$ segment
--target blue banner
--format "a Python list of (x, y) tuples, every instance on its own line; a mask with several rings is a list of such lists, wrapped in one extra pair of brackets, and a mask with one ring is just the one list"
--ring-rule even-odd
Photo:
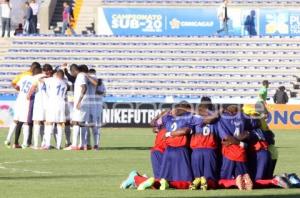
[[(104, 35), (151, 35), (196, 36), (207, 36), (216, 35), (217, 31), (223, 26), (218, 17), (218, 8), (139, 8), (99, 8), (98, 11), (97, 34)], [(228, 34), (231, 35), (241, 36), (249, 34), (249, 29), (257, 35), (274, 35), (295, 36), (300, 35), (300, 10), (277, 9), (250, 9), (246, 8), (228, 7), (228, 14), (229, 19), (228, 24)]]

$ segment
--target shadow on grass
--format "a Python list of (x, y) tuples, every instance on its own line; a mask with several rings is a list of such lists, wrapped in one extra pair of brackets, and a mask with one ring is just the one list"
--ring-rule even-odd
[(99, 177), (99, 175), (52, 175), (48, 176), (46, 175), (42, 175), (40, 176), (21, 176), (13, 177), (15, 176), (9, 177), (0, 177), (0, 181), (3, 180), (40, 180), (63, 179), (77, 179), (75, 178), (81, 179), (92, 178)]
[(152, 148), (150, 147), (101, 147), (101, 150), (149, 150)]

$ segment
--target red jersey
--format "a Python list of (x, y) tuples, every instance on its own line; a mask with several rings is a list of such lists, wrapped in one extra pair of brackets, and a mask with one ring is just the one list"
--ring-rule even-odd
[(190, 146), (192, 149), (203, 148), (207, 148), (216, 149), (217, 147), (216, 130), (216, 126), (213, 124), (207, 124), (209, 125), (201, 126), (203, 125), (198, 125), (193, 129), (194, 131), (194, 133), (191, 138)]
[(168, 131), (164, 128), (160, 130), (159, 131), (156, 135), (155, 141), (154, 145), (151, 150), (154, 151), (154, 150), (159, 151), (163, 153), (165, 150), (166, 148), (165, 133)]

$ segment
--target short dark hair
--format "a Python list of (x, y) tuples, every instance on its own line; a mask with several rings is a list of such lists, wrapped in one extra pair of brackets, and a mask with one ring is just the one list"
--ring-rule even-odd
[(29, 6), (30, 5), (29, 2), (25, 2), (25, 5)]
[(179, 103), (175, 105), (175, 108), (179, 108), (190, 109), (192, 108), (189, 102), (185, 101), (183, 101), (179, 102)]
[(35, 68), (41, 68), (41, 67), (40, 63), (36, 62), (34, 62), (31, 64), (31, 68), (32, 72)]
[(36, 75), (42, 73), (42, 71), (41, 67), (35, 67), (32, 72), (33, 75)]
[(61, 75), (63, 79), (64, 75), (64, 71), (62, 69), (58, 69), (60, 70), (57, 70), (56, 74), (59, 75)]
[(267, 80), (263, 80), (262, 83), (263, 85), (267, 85), (271, 83)]
[(90, 68), (88, 72), (94, 74), (96, 74), (96, 70), (92, 68), (91, 69)]
[(88, 73), (89, 69), (88, 69), (87, 65), (80, 65), (79, 68), (80, 73), (81, 72)]
[(49, 64), (44, 64), (42, 70), (45, 72), (49, 71), (53, 71), (53, 67)]
[(70, 65), (70, 69), (72, 70), (73, 69), (78, 70), (78, 65), (73, 63), (73, 64)]
[(201, 107), (211, 110), (213, 110), (213, 107), (211, 98), (207, 96), (203, 96), (201, 99), (199, 107)]

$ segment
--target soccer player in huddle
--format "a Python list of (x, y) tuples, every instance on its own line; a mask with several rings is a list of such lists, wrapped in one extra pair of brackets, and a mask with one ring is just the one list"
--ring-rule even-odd
[[(33, 94), (34, 96), (33, 117), (34, 126), (33, 127), (33, 149), (38, 149), (43, 144), (44, 128), (44, 124), (46, 116), (46, 107), (48, 104), (48, 99), (46, 91), (46, 84), (40, 80), (43, 79), (48, 78), (52, 76), (53, 70), (52, 66), (48, 64), (45, 64), (42, 69), (44, 73), (35, 76), (35, 81), (32, 86), (28, 95), (30, 98)], [(41, 138), (41, 145), (39, 145), (39, 135)]]
[[(12, 129), (16, 127), (16, 123), (23, 123), (23, 139), (22, 148), (26, 148), (29, 146), (28, 141), (30, 137), (30, 126), (32, 123), (32, 119), (34, 96), (32, 96), (28, 97), (28, 94), (31, 88), (31, 87), (35, 81), (35, 76), (41, 73), (42, 69), (39, 67), (34, 67), (32, 71), (32, 75), (28, 75), (21, 78), (16, 85), (16, 89), (20, 90), (19, 91), (16, 102), (15, 106), (14, 117), (14, 121), (11, 126), (10, 129)], [(16, 134), (16, 139), (15, 143), (19, 141), (18, 140), (20, 134)], [(18, 144), (15, 144), (15, 148), (19, 148)]]
[[(10, 126), (7, 137), (4, 143), (6, 146), (10, 146), (11, 144), (11, 139), (15, 131), (15, 142), (13, 146), (13, 148), (21, 148), (21, 146), (19, 144), (19, 138), (23, 124), (23, 122), (21, 122), (14, 120), (14, 121)], [(39, 68), (41, 67), (39, 63), (35, 62), (33, 62), (29, 70), (23, 72), (15, 77), (12, 82), (12, 87), (16, 89), (19, 93), (20, 89), (19, 85), (18, 87), (18, 82), (23, 78), (27, 76), (32, 76), (33, 71), (35, 68)], [(18, 110), (15, 106), (14, 111), (16, 114)], [(32, 130), (31, 124), (29, 127), (29, 131)], [(28, 143), (30, 143), (29, 140)]]
[(56, 135), (55, 133), (56, 139), (56, 149), (60, 150), (61, 148), (62, 136), (64, 129), (64, 124), (66, 120), (65, 108), (66, 106), (66, 94), (68, 86), (64, 79), (64, 73), (62, 70), (58, 70), (53, 77), (45, 79), (44, 82), (46, 86), (46, 92), (48, 97), (47, 104), (48, 102), (46, 113), (45, 135), (44, 136), (45, 142), (44, 149), (50, 149), (51, 143), (51, 137), (53, 133), (54, 135), (54, 124), (56, 124), (57, 128)]

